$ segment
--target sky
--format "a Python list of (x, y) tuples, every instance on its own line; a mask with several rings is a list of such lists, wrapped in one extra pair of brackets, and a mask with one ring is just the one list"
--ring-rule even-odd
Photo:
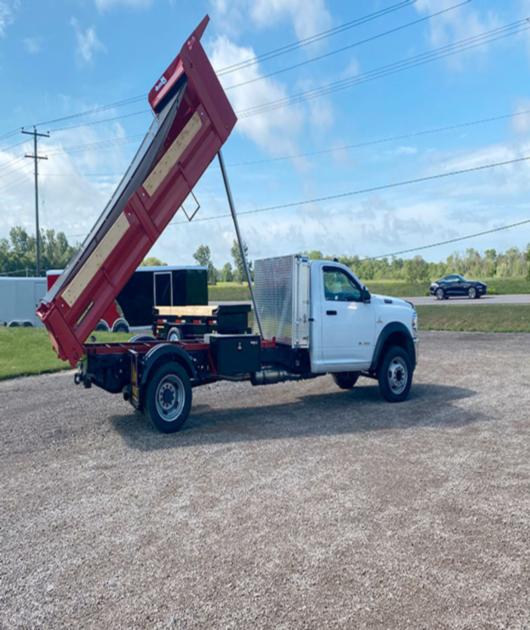
[[(252, 259), (318, 249), (328, 255), (380, 256), (490, 229), (530, 218), (530, 160), (436, 179), (423, 178), (530, 156), (530, 0), (237, 0), (0, 0), (0, 221), (0, 239), (16, 224), (34, 232), (33, 162), (23, 156), (33, 150), (31, 138), (20, 134), (20, 127), (51, 133), (39, 141), (40, 169), (41, 227), (63, 231), (72, 242), (81, 241), (93, 226), (151, 123), (146, 95), (205, 13), (212, 18), (202, 41), (216, 71), (257, 56), (257, 63), (220, 76), (239, 121), (223, 149), (242, 231)], [(228, 211), (219, 170), (214, 162), (194, 190), (201, 205), (197, 222), (185, 223), (177, 216), (150, 252), (170, 264), (189, 264), (198, 245), (208, 244), (217, 267), (228, 261), (235, 232), (229, 218), (214, 218)], [(440, 260), (456, 250), (523, 247), (530, 243), (530, 224), (448, 245), (417, 251), (430, 260)], [(252, 210), (373, 188), (415, 178), (422, 182), (318, 201), (273, 211), (244, 214)], [(259, 60), (264, 54), (285, 47), (282, 53)], [(287, 98), (287, 105), (272, 107), (267, 104)]]

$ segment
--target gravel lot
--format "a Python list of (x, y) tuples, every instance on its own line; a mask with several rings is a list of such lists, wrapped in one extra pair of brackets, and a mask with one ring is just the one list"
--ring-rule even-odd
[(167, 437), (156, 433), (117, 396), (73, 386), (71, 373), (0, 382), (0, 426), (1, 434), (0, 627), (196, 628), (530, 628), (530, 335), (423, 333), (421, 359), (410, 401), (397, 406), (382, 402), (373, 383), (363, 379), (352, 393), (338, 390), (329, 377), (303, 383), (254, 388), (246, 384), (220, 384), (196, 390), (194, 409), (184, 431)]

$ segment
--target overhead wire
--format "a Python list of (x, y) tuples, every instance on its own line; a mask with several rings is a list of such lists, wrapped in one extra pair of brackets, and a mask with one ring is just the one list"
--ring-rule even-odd
[(330, 57), (343, 52), (377, 40), (401, 31), (457, 9), (468, 3), (470, 0), (463, 0), (463, 1), (438, 11), (384, 31), (333, 50), (305, 60), (247, 80), (234, 84), (225, 87), (225, 90), (230, 90), (254, 83), (313, 63)]
[(526, 219), (517, 222), (478, 232), (459, 237), (456, 237), (424, 245), (380, 255), (365, 258), (364, 260), (374, 260), (384, 258), (390, 258), (405, 254), (412, 253), (462, 241), (510, 229), (524, 225), (530, 224), (530, 219)]
[(279, 99), (255, 105), (236, 112), (239, 118), (244, 118), (265, 113), (340, 91), (370, 81), (388, 76), (451, 56), (512, 36), (517, 35), (530, 29), (530, 18), (527, 17), (504, 26), (489, 30), (479, 35), (471, 36), (450, 44), (379, 67), (359, 75), (354, 75)]
[[(494, 168), (520, 163), (527, 162), (530, 160), (530, 155), (502, 161), (493, 162), (476, 166), (448, 171), (420, 177), (412, 178), (364, 188), (302, 200), (295, 201), (238, 212), (238, 216), (243, 216), (309, 205), (330, 201), (402, 187), (414, 184), (422, 183), (480, 171), (490, 170)], [(194, 222), (203, 222), (222, 219), (231, 217), (230, 213), (206, 217), (200, 217), (194, 220)], [(187, 223), (184, 221), (171, 222), (169, 225), (181, 224)]]
[[(314, 34), (314, 35), (274, 49), (231, 65), (219, 68), (216, 74), (223, 76), (235, 71), (276, 57), (317, 42), (329, 37), (384, 16), (400, 9), (414, 5), (418, 0), (402, 0), (402, 1), (385, 8), (347, 22), (330, 29)], [(42, 127), (54, 125), (58, 123), (82, 117), (91, 116), (109, 110), (132, 105), (145, 99), (148, 93), (144, 93), (63, 116), (39, 121), (30, 126)], [(0, 135), (0, 140), (6, 139), (19, 133), (22, 126)], [(130, 115), (152, 111), (150, 108)], [(62, 127), (61, 129), (76, 128), (77, 126)], [(97, 120), (92, 122), (97, 125)]]

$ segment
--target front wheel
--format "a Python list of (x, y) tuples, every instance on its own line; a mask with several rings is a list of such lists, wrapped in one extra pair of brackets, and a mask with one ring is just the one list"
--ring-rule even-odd
[(190, 380), (186, 371), (180, 364), (171, 362), (164, 364), (157, 369), (151, 377), (147, 387), (145, 401), (145, 410), (154, 426), (163, 433), (172, 433), (178, 431), (187, 419), (191, 408), (192, 398), (192, 390)]
[(468, 295), (469, 299), (476, 299), (477, 297), (477, 292), (476, 288), (472, 287), (470, 287), (468, 291)]
[(438, 288), (435, 293), (436, 299), (439, 300), (443, 300), (445, 297), (445, 293), (443, 289), (442, 288)]
[(400, 347), (396, 346), (388, 349), (383, 358), (380, 364), (377, 375), (381, 394), (388, 402), (402, 402), (407, 398), (411, 388), (413, 371), (411, 361), (407, 351)]
[(342, 372), (340, 373), (335, 373), (332, 375), (336, 385), (341, 389), (346, 390), (351, 390), (355, 385), (359, 377), (359, 373), (355, 372)]

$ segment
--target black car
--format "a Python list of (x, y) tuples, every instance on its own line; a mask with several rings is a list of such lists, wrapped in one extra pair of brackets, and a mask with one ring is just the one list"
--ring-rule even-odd
[(462, 275), (456, 274), (450, 274), (431, 284), (429, 289), (431, 294), (440, 300), (455, 296), (465, 297), (466, 296), (471, 299), (476, 299), (486, 294), (487, 290), (487, 285), (483, 282), (465, 279)]

